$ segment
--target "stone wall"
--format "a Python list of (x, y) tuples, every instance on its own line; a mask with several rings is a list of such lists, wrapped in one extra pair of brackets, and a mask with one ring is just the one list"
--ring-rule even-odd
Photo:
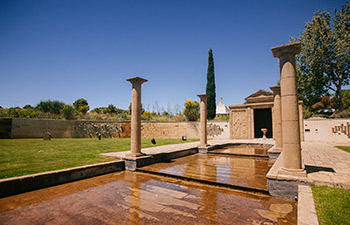
[(2, 118), (4, 119), (0, 119), (0, 138), (11, 138), (11, 131), (12, 123), (12, 119), (8, 118)]
[(141, 137), (144, 138), (172, 138), (179, 139), (183, 136), (185, 136), (189, 139), (198, 139), (199, 137), (199, 123), (197, 122), (142, 122), (141, 127)]
[(52, 138), (68, 138), (91, 137), (97, 137), (98, 133), (102, 133), (103, 136), (108, 137), (130, 137), (130, 126), (129, 122), (118, 122), (118, 123), (111, 121), (90, 121), (68, 120), (40, 119), (28, 119), (12, 118), (11, 134), (11, 138), (42, 138), (45, 133), (48, 132), (50, 133)]
[[(45, 133), (49, 132), (52, 138), (69, 138), (92, 137), (97, 137), (99, 133), (104, 137), (112, 137), (129, 138), (131, 132), (130, 121), (119, 122), (109, 121), (96, 121), (74, 120), (35, 119), (9, 118), (0, 118), (0, 138), (42, 138)], [(142, 122), (142, 138), (180, 138), (185, 135), (188, 139), (198, 139), (200, 129), (199, 122), (150, 122)], [(208, 138), (223, 139), (228, 139), (228, 122), (216, 122), (208, 121)]]
[(304, 120), (304, 131), (305, 141), (322, 142), (326, 142), (336, 144), (350, 144), (350, 118), (344, 119), (325, 119), (321, 118), (319, 119), (310, 119)]

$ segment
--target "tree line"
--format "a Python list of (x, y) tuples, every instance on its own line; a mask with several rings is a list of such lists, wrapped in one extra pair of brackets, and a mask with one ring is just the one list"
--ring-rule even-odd
[(330, 112), (335, 110), (334, 115), (338, 115), (341, 117), (350, 117), (349, 90), (341, 90), (344, 86), (349, 85), (350, 77), (350, 18), (349, 2), (343, 5), (340, 10), (335, 9), (333, 18), (330, 13), (326, 11), (317, 11), (311, 21), (306, 23), (305, 28), (301, 33), (300, 37), (295, 37), (291, 38), (291, 42), (301, 41), (301, 52), (296, 57), (297, 75), (298, 91), (299, 99), (303, 100), (306, 118), (314, 114), (327, 111)]
[[(87, 100), (83, 98), (79, 98), (72, 105), (64, 103), (60, 101), (44, 100), (40, 101), (36, 106), (26, 105), (22, 108), (18, 107), (11, 107), (7, 109), (0, 106), (0, 117), (21, 118), (32, 118), (55, 119), (65, 119), (72, 120), (76, 119), (97, 120), (131, 120), (131, 102), (128, 110), (118, 108), (112, 104), (110, 104), (106, 107), (98, 107), (91, 110)], [(187, 100), (184, 105), (185, 109), (175, 114), (166, 111), (160, 112), (147, 112), (142, 106), (142, 119), (145, 120), (168, 121), (183, 121), (187, 120), (192, 121), (196, 121), (199, 117), (199, 104), (197, 101)]]

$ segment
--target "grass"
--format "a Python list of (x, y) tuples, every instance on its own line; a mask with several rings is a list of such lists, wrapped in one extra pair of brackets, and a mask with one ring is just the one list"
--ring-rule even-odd
[[(98, 155), (101, 153), (124, 151), (130, 150), (130, 139), (117, 139), (113, 138), (100, 140), (87, 138), (81, 138), (77, 139), (53, 139), (50, 141), (44, 141), (41, 139), (0, 139), (0, 179), (25, 175), (61, 169), (91, 164), (116, 160), (115, 158), (105, 157)], [(157, 144), (153, 145), (149, 139), (143, 139), (141, 145), (142, 148), (179, 143), (183, 143), (183, 141), (179, 139), (156, 139)], [(196, 141), (194, 140), (188, 140), (187, 142)]]
[(324, 186), (316, 186), (312, 185), (313, 196), (315, 201), (315, 205), (319, 223), (320, 225), (341, 224), (345, 225), (346, 224), (350, 224), (350, 190), (337, 188), (333, 188)]
[(350, 153), (350, 146), (335, 146), (338, 148), (345, 151)]

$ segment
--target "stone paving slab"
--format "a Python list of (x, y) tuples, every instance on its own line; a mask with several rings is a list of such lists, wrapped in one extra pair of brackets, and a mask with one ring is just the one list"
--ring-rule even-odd
[(317, 185), (325, 185), (331, 187), (338, 187), (348, 189), (350, 189), (350, 154), (342, 150), (341, 150), (330, 144), (318, 142), (302, 142), (302, 164), (306, 171), (306, 177), (301, 177), (290, 175), (283, 174), (279, 173), (279, 170), (282, 166), (282, 157), (279, 157), (274, 165), (268, 173), (267, 177), (271, 179), (285, 180), (289, 180), (302, 182)]
[(326, 185), (332, 187), (338, 187), (348, 189), (350, 189), (350, 154), (342, 150), (341, 150), (330, 144), (317, 142), (306, 142), (302, 144), (302, 162), (307, 170), (307, 174), (308, 182), (312, 184), (319, 185)]

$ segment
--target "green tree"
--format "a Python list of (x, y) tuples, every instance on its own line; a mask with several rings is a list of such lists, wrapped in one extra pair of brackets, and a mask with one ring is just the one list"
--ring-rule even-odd
[(208, 62), (207, 77), (206, 94), (208, 94), (209, 95), (207, 101), (207, 118), (210, 119), (214, 119), (216, 115), (216, 90), (215, 81), (214, 66), (214, 62), (212, 50), (211, 48), (208, 53)]
[(63, 109), (64, 103), (56, 100), (54, 101), (49, 100), (45, 101), (41, 101), (39, 102), (41, 103), (37, 104), (36, 109), (37, 109), (45, 113), (52, 113), (58, 115), (60, 114), (62, 109)]
[(62, 109), (63, 109), (63, 108), (65, 104), (63, 102), (57, 101), (53, 101), (52, 103), (52, 107), (50, 111), (55, 114), (60, 114)]
[(82, 114), (86, 114), (89, 109), (88, 103), (86, 99), (82, 98), (78, 99), (73, 103), (74, 108), (79, 112), (84, 113)]
[(44, 102), (43, 100), (39, 102), (36, 107), (37, 109), (45, 113), (47, 113), (51, 111), (52, 107), (52, 101), (49, 100), (45, 101)]
[(340, 11), (335, 10), (335, 15), (332, 19), (330, 13), (323, 11), (316, 12), (311, 22), (306, 23), (304, 30), (299, 38), (292, 38), (292, 42), (300, 41), (302, 46), (301, 53), (296, 56), (298, 89), (299, 97), (303, 100), (306, 105), (310, 107), (318, 101), (320, 96), (327, 95), (329, 91), (334, 91), (338, 110), (343, 111), (341, 91), (342, 86), (349, 84), (350, 74), (350, 19), (349, 2), (341, 7)]
[(109, 104), (108, 107), (110, 113), (116, 113), (117, 112), (117, 108), (112, 104)]
[(345, 110), (350, 111), (350, 89), (346, 89), (348, 90), (342, 90), (342, 103)]
[(186, 116), (187, 120), (191, 121), (195, 121), (199, 118), (199, 114), (200, 106), (198, 101), (187, 100), (185, 103), (185, 107), (183, 111), (183, 114)]
[(75, 109), (74, 110), (73, 106), (69, 105), (65, 105), (64, 104), (63, 109), (62, 111), (65, 119), (74, 119), (74, 115)]
[[(33, 109), (35, 108), (28, 104), (24, 106), (23, 109)], [(1, 107), (0, 106), (0, 108), (1, 108)]]

